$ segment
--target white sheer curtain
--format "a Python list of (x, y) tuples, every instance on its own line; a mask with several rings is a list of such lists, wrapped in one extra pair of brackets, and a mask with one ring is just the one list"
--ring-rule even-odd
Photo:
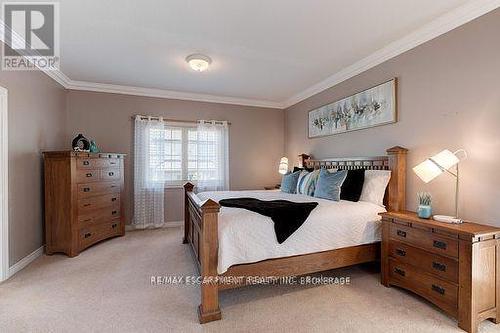
[(144, 120), (141, 116), (136, 116), (135, 121), (134, 162), (134, 215), (132, 221), (132, 228), (141, 229), (159, 227), (164, 226), (164, 181), (158, 178), (153, 167), (155, 162), (152, 158), (156, 155), (157, 151), (164, 151), (166, 142), (165, 137), (164, 124), (162, 119), (154, 120), (150, 118)]
[(199, 120), (197, 128), (197, 136), (198, 136), (196, 153), (197, 155), (197, 192), (208, 191), (220, 191), (229, 189), (229, 139), (228, 134), (229, 130), (227, 121), (211, 121)]

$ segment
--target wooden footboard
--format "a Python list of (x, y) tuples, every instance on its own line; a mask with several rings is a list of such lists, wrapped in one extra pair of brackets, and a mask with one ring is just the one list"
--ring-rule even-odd
[(185, 191), (185, 231), (183, 243), (189, 243), (192, 247), (193, 252), (197, 262), (200, 274), (202, 278), (201, 291), (201, 303), (198, 309), (200, 323), (204, 323), (221, 319), (221, 313), (218, 300), (217, 268), (218, 262), (218, 214), (220, 210), (220, 205), (211, 199), (201, 201), (193, 191), (194, 185), (190, 183), (184, 185)]

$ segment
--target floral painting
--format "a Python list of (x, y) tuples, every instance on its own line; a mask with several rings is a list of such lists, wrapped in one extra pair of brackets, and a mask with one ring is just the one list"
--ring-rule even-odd
[(396, 79), (394, 79), (338, 101), (323, 106), (309, 112), (309, 138), (342, 133), (386, 124), (397, 122), (396, 107)]

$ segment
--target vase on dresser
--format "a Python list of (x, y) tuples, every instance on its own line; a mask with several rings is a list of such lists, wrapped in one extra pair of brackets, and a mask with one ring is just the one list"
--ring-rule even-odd
[(125, 224), (123, 212), (124, 166), (125, 154), (113, 153), (97, 153), (66, 151), (58, 151), (56, 152), (44, 152), (45, 206), (45, 227), (46, 253), (51, 254), (59, 252), (64, 253), (71, 257), (77, 256), (80, 252), (92, 245), (106, 239), (117, 236), (123, 236), (125, 232)]

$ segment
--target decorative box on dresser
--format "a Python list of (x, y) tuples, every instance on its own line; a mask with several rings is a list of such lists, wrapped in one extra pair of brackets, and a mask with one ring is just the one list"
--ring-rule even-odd
[(110, 153), (93, 153), (66, 151), (59, 151), (55, 152), (44, 152), (45, 204), (45, 224), (46, 254), (52, 254), (58, 252), (64, 253), (71, 257), (77, 256), (81, 251), (94, 244), (105, 239), (117, 236), (123, 236), (125, 232), (122, 197), (124, 186), (124, 154)]
[(459, 327), (468, 332), (476, 332), (481, 321), (489, 319), (496, 323), (500, 323), (500, 228), (467, 222), (460, 224), (448, 224), (431, 220), (420, 219), (413, 212), (382, 212), (382, 268), (381, 283), (386, 286), (394, 285), (410, 290), (425, 298), (458, 320)]

